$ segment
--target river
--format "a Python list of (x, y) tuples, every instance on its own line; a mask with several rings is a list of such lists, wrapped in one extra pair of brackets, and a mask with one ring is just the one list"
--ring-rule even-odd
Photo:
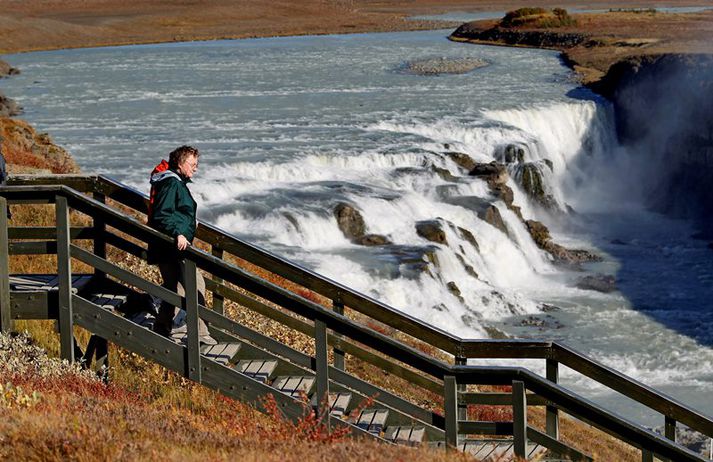
[[(151, 168), (174, 147), (188, 142), (202, 150), (200, 169), (192, 189), (199, 204), (199, 217), (457, 335), (482, 338), (494, 329), (519, 337), (555, 338), (708, 414), (713, 414), (713, 402), (705, 398), (713, 389), (713, 296), (713, 264), (704, 242), (692, 239), (692, 225), (644, 210), (644, 192), (635, 189), (637, 154), (621, 149), (614, 134), (612, 110), (607, 103), (576, 84), (555, 51), (454, 44), (445, 38), (449, 31), (432, 31), (218, 41), (37, 52), (4, 57), (23, 73), (2, 82), (4, 92), (25, 107), (25, 118), (71, 152), (84, 172), (107, 174), (146, 192)], [(549, 214), (533, 203), (512, 178), (508, 181), (524, 216), (548, 223), (557, 242), (572, 247), (591, 249), (605, 257), (603, 262), (585, 265), (582, 272), (557, 266), (533, 242), (521, 221), (501, 203), (496, 203), (507, 228), (507, 235), (479, 218), (476, 205), (493, 199), (484, 181), (468, 176), (445, 154), (448, 150), (466, 153), (479, 162), (490, 162), (508, 143), (523, 147), (528, 162), (551, 166), (543, 171), (547, 191), (562, 211), (571, 206), (575, 212)], [(369, 233), (384, 235), (392, 244), (370, 247), (353, 244), (340, 232), (333, 212), (338, 203), (349, 203), (361, 211)], [(639, 407), (564, 370), (562, 381), (590, 398), (649, 425), (662, 425)], [(441, 58), (479, 58), (489, 65), (464, 74), (414, 75), (406, 69), (410, 60)], [(593, 273), (615, 274), (619, 291), (607, 294), (574, 288), (576, 279)], [(436, 245), (416, 234), (417, 221), (442, 220), (446, 241)], [(457, 228), (469, 230), (478, 242), (476, 249)], [(542, 371), (542, 363), (525, 364)]]

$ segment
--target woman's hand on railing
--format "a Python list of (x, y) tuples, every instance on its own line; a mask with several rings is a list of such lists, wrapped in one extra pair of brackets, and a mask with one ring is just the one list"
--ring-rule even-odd
[(182, 235), (178, 235), (176, 239), (177, 243), (177, 249), (181, 251), (185, 250), (190, 244), (186, 238)]

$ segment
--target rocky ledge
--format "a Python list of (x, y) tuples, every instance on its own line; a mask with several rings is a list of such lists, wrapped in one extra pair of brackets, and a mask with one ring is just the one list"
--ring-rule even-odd
[(45, 133), (38, 133), (34, 128), (24, 121), (0, 116), (0, 144), (11, 173), (79, 173), (79, 168), (74, 160), (68, 152), (59, 146), (55, 145), (49, 135)]
[(20, 74), (20, 70), (11, 66), (6, 62), (2, 60), (0, 60), (0, 78)]
[(566, 33), (550, 31), (530, 30), (516, 30), (497, 26), (483, 30), (475, 21), (461, 25), (448, 38), (454, 41), (483, 42), (498, 44), (535, 47), (542, 48), (571, 48), (581, 44), (589, 39), (585, 34), (577, 33)]

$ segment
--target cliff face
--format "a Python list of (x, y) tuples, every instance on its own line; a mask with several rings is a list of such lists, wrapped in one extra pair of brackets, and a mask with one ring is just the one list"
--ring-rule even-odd
[(713, 55), (695, 54), (665, 54), (625, 59), (613, 65), (603, 79), (590, 87), (610, 99), (614, 104), (619, 138), (624, 146), (637, 152), (651, 166), (641, 180), (649, 182), (651, 205), (660, 210), (673, 215), (698, 219), (704, 228), (713, 230), (713, 189), (709, 186), (713, 181)]

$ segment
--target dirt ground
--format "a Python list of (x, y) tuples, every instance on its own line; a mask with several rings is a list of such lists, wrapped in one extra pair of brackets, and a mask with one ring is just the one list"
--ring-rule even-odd
[[(315, 34), (408, 30), (441, 27), (454, 27), (458, 24), (407, 20), (409, 15), (442, 13), (452, 11), (504, 11), (524, 6), (534, 6), (532, 2), (505, 0), (279, 0), (268, 1), (242, 0), (14, 0), (0, 0), (0, 53), (79, 47), (157, 42)], [(591, 49), (572, 50), (571, 57), (586, 66), (604, 69), (612, 61), (626, 55), (659, 51), (708, 51), (713, 40), (713, 12), (687, 15), (653, 14), (614, 14), (585, 15), (576, 28), (614, 42), (630, 41), (629, 45)], [(592, 0), (584, 2), (542, 0), (535, 4), (542, 6), (587, 9), (599, 8), (652, 7), (658, 2), (620, 2)], [(666, 6), (712, 5), (709, 0), (667, 0)]]

